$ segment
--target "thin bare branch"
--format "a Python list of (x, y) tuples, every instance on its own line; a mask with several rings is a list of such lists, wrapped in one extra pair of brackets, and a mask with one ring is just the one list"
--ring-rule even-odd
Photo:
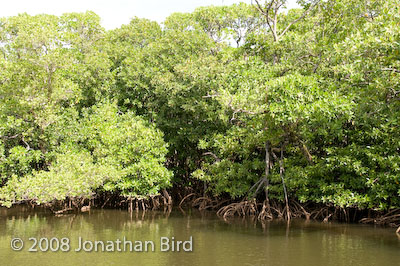
[(209, 155), (215, 158), (216, 161), (219, 162), (221, 161), (219, 157), (218, 159), (218, 155), (217, 157), (214, 153), (210, 152), (206, 152), (201, 155)]
[(399, 69), (391, 68), (383, 68), (380, 70), (385, 71), (391, 71), (396, 73), (400, 73), (400, 70)]
[(298, 18), (289, 23), (289, 24), (282, 32), (278, 37), (281, 38), (290, 28), (293, 25), (304, 18), (306, 16), (319, 4), (320, 0), (319, 0), (315, 2), (310, 8), (303, 12), (303, 14)]
[(24, 140), (24, 136), (22, 136), (22, 141), (26, 146), (27, 150), (30, 150), (30, 147), (28, 143)]
[(271, 1), (266, 9), (267, 10), (264, 10), (258, 0), (255, 0), (256, 4), (255, 6), (258, 11), (266, 17), (266, 21), (269, 28), (273, 34), (275, 40), (276, 34), (273, 30), (273, 25), (272, 27), (271, 23), (273, 20), (269, 15), (270, 10), (274, 1)]
[(18, 134), (17, 134), (13, 136), (0, 136), (0, 138), (10, 139), (14, 139), (18, 137), (20, 135)]
[(214, 95), (210, 95), (202, 96), (202, 98), (212, 98), (220, 96), (219, 94), (212, 94)]

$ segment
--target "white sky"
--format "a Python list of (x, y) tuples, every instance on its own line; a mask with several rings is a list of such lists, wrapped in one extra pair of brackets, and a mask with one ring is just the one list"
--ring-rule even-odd
[[(229, 5), (235, 3), (242, 2), (251, 3), (251, 0), (160, 0), (69, 0), (65, 1), (53, 0), (3, 0), (0, 4), (0, 17), (14, 16), (25, 12), (31, 15), (34, 15), (43, 13), (57, 15), (69, 12), (84, 12), (88, 10), (94, 11), (101, 17), (103, 26), (107, 29), (112, 29), (120, 26), (129, 23), (130, 19), (136, 16), (161, 22), (172, 13), (177, 12), (191, 12), (196, 8), (201, 6), (216, 5)], [(289, 9), (295, 6), (295, 0), (289, 0)]]

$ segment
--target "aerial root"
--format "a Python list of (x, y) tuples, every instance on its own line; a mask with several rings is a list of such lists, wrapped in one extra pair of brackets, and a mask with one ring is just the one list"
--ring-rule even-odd
[(279, 203), (275, 201), (264, 200), (262, 204), (261, 203), (257, 203), (255, 199), (252, 200), (247, 200), (237, 203), (232, 203), (226, 206), (219, 209), (217, 215), (225, 219), (232, 217), (236, 215), (242, 217), (255, 217), (262, 221), (269, 220), (273, 220), (274, 218), (290, 220), (291, 217), (299, 217), (304, 216), (304, 213), (309, 213), (304, 210), (299, 211), (299, 209), (296, 205), (291, 208), (288, 204), (289, 211), (285, 205), (284, 207)]
[(393, 227), (399, 227), (396, 232), (400, 233), (400, 209), (396, 209), (389, 212), (384, 215), (376, 217), (370, 218), (364, 218), (359, 221), (362, 223), (371, 223), (379, 225), (389, 225)]
[[(124, 202), (128, 202), (128, 211), (131, 212), (135, 209), (136, 212), (141, 211), (154, 210), (158, 209), (162, 206), (169, 209), (172, 207), (172, 201), (171, 197), (167, 194), (163, 194), (165, 195), (150, 196), (147, 198), (138, 198), (140, 197), (134, 198), (129, 198)], [(162, 200), (163, 204), (159, 202)]]
[(291, 201), (287, 204), (274, 200), (264, 200), (263, 203), (259, 203), (254, 199), (252, 200), (246, 200), (236, 203), (232, 203), (219, 209), (217, 215), (225, 219), (236, 216), (243, 217), (256, 217), (259, 221), (264, 221), (276, 219), (283, 219), (289, 221), (293, 218), (304, 218), (307, 220), (313, 219), (327, 222), (335, 217), (336, 213), (331, 211), (329, 207), (317, 207), (313, 212), (306, 209), (307, 204), (303, 206), (299, 203), (295, 201)]
[(302, 205), (295, 201), (291, 201), (291, 205), (290, 204), (289, 207), (292, 206), (291, 215), (292, 217), (297, 218), (303, 217), (307, 220), (310, 220), (311, 215)]
[(249, 216), (253, 216), (257, 215), (258, 211), (257, 210), (257, 204), (255, 200), (247, 201), (248, 200), (237, 203), (233, 203), (226, 206), (218, 210), (217, 215), (224, 218), (224, 219), (232, 217), (236, 215), (243, 217)]
[(207, 196), (202, 196), (196, 193), (190, 193), (182, 198), (178, 206), (181, 210), (184, 205), (199, 209), (200, 211), (212, 209), (213, 210), (217, 210), (222, 205), (230, 201), (231, 200), (220, 200), (220, 199)]
[(209, 209), (216, 209), (216, 206), (219, 206), (218, 201), (219, 200), (210, 198), (211, 197), (203, 196), (205, 197), (200, 197), (195, 199), (192, 203), (192, 207), (196, 207), (201, 211)]
[(196, 193), (192, 193), (187, 195), (180, 201), (179, 206), (180, 207), (181, 207), (185, 200), (188, 199), (188, 198), (196, 195)]
[[(93, 208), (119, 208), (126, 209), (130, 212), (137, 211), (143, 211), (160, 209), (162, 207), (169, 209), (172, 209), (172, 198), (167, 191), (163, 191), (162, 194), (156, 195), (151, 195), (147, 197), (125, 197), (118, 195), (114, 195), (111, 193), (106, 193), (92, 197), (70, 197), (63, 200), (55, 200), (43, 204), (43, 206), (51, 211), (56, 215), (59, 216), (74, 212), (86, 212)], [(33, 209), (38, 205), (35, 201), (31, 200), (23, 202)]]
[(172, 206), (173, 203), (172, 198), (169, 194), (165, 188), (163, 191), (163, 197), (165, 198), (164, 203), (165, 203), (164, 205)]
[(272, 220), (273, 218), (273, 216), (271, 210), (271, 206), (270, 208), (269, 203), (266, 199), (263, 203), (261, 212), (260, 213), (258, 216), (258, 219), (263, 221), (268, 220)]

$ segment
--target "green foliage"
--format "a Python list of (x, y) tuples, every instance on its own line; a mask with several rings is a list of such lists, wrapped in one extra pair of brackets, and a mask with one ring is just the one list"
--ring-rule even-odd
[(95, 191), (103, 188), (127, 196), (146, 196), (158, 193), (160, 189), (168, 187), (171, 174), (163, 165), (167, 149), (160, 132), (140, 118), (129, 112), (118, 115), (117, 107), (110, 105), (98, 106), (87, 108), (104, 100), (104, 96), (111, 95), (113, 73), (110, 71), (114, 62), (106, 51), (105, 32), (100, 25), (100, 18), (92, 12), (82, 13), (69, 13), (60, 17), (45, 15), (31, 16), (24, 14), (14, 17), (2, 19), (0, 25), (1, 74), (0, 121), (1, 151), (2, 159), (0, 163), (3, 204), (25, 200), (32, 200), (40, 203), (64, 199), (68, 197), (90, 197)]
[[(31, 163), (32, 156), (26, 156), (27, 150), (22, 147), (16, 147), (10, 150), (10, 154), (7, 159), (8, 165), (12, 176), (5, 186), (0, 190), (0, 194), (4, 204), (25, 200), (31, 200), (39, 204), (69, 198), (90, 198), (98, 190), (117, 192), (124, 196), (135, 197), (145, 197), (158, 194), (160, 190), (170, 186), (171, 172), (164, 167), (165, 157), (167, 146), (163, 140), (162, 133), (131, 112), (119, 114), (115, 104), (99, 104), (83, 111), (82, 117), (77, 119), (77, 113), (73, 111), (65, 113), (56, 123), (51, 126), (57, 140), (54, 149), (48, 157), (50, 166), (45, 170), (34, 170), (29, 174), (25, 171)], [(14, 161), (19, 165), (9, 165)], [(11, 171), (20, 171), (15, 173)]]
[[(123, 196), (142, 197), (159, 194), (160, 189), (168, 188), (171, 174), (163, 165), (167, 151), (167, 146), (163, 139), (163, 134), (147, 123), (144, 120), (130, 112), (119, 114), (116, 105), (103, 104), (105, 105), (95, 106), (88, 111), (84, 115), (78, 131), (79, 141), (84, 148), (90, 151), (95, 161), (100, 164), (109, 166), (118, 170), (118, 178), (109, 182), (104, 185), (104, 189), (111, 191), (119, 191)], [(75, 146), (74, 137), (70, 145)]]
[(48, 171), (35, 171), (30, 175), (20, 178), (16, 176), (9, 180), (6, 186), (0, 189), (0, 196), (2, 199), (2, 204), (8, 206), (18, 201), (29, 200), (38, 204), (47, 203), (56, 200), (63, 200), (67, 198), (90, 198), (93, 194), (94, 190), (102, 186), (106, 180), (112, 180), (117, 178), (116, 170), (105, 164), (94, 163), (92, 157), (89, 152), (79, 152), (66, 150), (64, 154), (57, 154), (56, 160), (50, 167)]
[[(224, 73), (218, 83), (223, 84), (215, 93), (222, 107), (221, 117), (228, 122), (228, 129), (202, 138), (197, 147), (216, 156), (206, 156), (201, 168), (193, 173), (193, 177), (208, 182), (210, 190), (215, 194), (228, 193), (233, 197), (246, 196), (250, 189), (264, 174), (265, 142), (271, 143), (270, 153), (285, 147), (285, 174), (289, 195), (301, 201), (319, 202), (344, 207), (374, 208), (383, 209), (398, 207), (399, 183), (398, 165), (399, 137), (396, 128), (399, 109), (397, 94), (397, 57), (393, 56), (396, 44), (397, 29), (392, 28), (399, 19), (392, 1), (370, 6), (356, 1), (328, 1), (319, 5), (319, 10), (291, 27), (279, 40), (275, 41), (270, 31), (250, 35), (245, 44), (237, 50), (235, 61), (225, 65)], [(273, 165), (270, 170), (270, 197), (283, 198), (277, 158), (271, 158)], [(299, 17), (301, 10), (294, 10), (278, 16), (276, 32), (281, 32), (289, 23)], [(236, 56), (241, 53), (245, 56), (244, 60)], [(322, 23), (316, 28), (315, 23)], [(342, 6), (355, 7), (349, 9)]]

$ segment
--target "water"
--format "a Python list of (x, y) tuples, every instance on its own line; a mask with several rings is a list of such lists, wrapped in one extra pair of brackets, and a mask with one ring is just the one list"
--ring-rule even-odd
[[(64, 215), (59, 217), (43, 210), (30, 211), (20, 208), (6, 209), (0, 208), (0, 265), (176, 265), (294, 265), (298, 266), (343, 265), (359, 266), (374, 265), (400, 266), (400, 240), (392, 229), (361, 225), (350, 225), (333, 223), (325, 224), (317, 222), (293, 221), (290, 226), (283, 222), (270, 222), (263, 225), (249, 220), (236, 219), (226, 222), (219, 219), (212, 213), (200, 213), (194, 210), (187, 210), (185, 214), (175, 210), (169, 214), (161, 212), (131, 213), (119, 210), (93, 210), (89, 213)], [(155, 247), (155, 251), (137, 252), (128, 250), (109, 252), (101, 250), (97, 252), (75, 251), (79, 246), (79, 237), (92, 243), (96, 241), (113, 241), (115, 249), (117, 240), (142, 241), (152, 241)], [(70, 240), (68, 252), (40, 251), (40, 247), (36, 245), (37, 252), (27, 251), (35, 243), (30, 238), (58, 238), (53, 240), (53, 249), (57, 249), (57, 242), (66, 237)], [(169, 251), (160, 252), (160, 237), (176, 240), (188, 241), (192, 235), (192, 251)], [(11, 238), (20, 237), (24, 242), (24, 248), (20, 251), (13, 251), (10, 244)], [(46, 249), (46, 240), (42, 240), (42, 249)], [(188, 242), (186, 246), (188, 250), (190, 246)]]

